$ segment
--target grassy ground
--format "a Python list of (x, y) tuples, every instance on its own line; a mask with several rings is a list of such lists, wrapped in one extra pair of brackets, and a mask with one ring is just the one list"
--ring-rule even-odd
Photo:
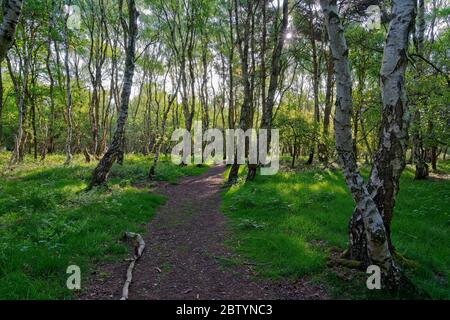
[[(353, 202), (340, 172), (312, 170), (296, 173), (280, 173), (275, 176), (258, 176), (256, 181), (244, 184), (243, 181), (224, 192), (222, 210), (230, 217), (236, 235), (230, 244), (246, 259), (256, 262), (258, 270), (262, 276), (274, 278), (283, 277), (292, 278), (306, 276), (314, 281), (325, 283), (332, 297), (347, 298), (403, 298), (404, 294), (393, 296), (384, 291), (367, 291), (365, 283), (367, 276), (363, 273), (341, 267), (337, 268), (327, 268), (326, 259), (334, 249), (344, 250), (347, 242), (347, 226), (353, 207)], [(411, 296), (420, 298), (450, 299), (450, 293), (450, 228), (450, 180), (432, 178), (425, 181), (414, 181), (413, 169), (408, 168), (403, 175), (392, 228), (393, 242), (399, 253), (417, 263), (417, 267), (406, 270), (407, 274), (419, 291)], [(440, 170), (444, 173), (450, 173), (450, 161), (440, 164)]]
[[(115, 166), (111, 174), (108, 189), (95, 189), (88, 192), (84, 191), (93, 168), (94, 164), (85, 164), (80, 157), (76, 157), (73, 165), (63, 167), (64, 156), (50, 156), (43, 162), (26, 159), (25, 163), (12, 169), (7, 168), (10, 153), (0, 153), (0, 299), (39, 299), (72, 298), (72, 292), (65, 288), (67, 266), (74, 264), (80, 266), (83, 276), (88, 275), (93, 264), (102, 261), (120, 259), (128, 255), (128, 249), (121, 239), (124, 231), (142, 232), (158, 206), (164, 203), (164, 198), (133, 186), (133, 182), (145, 179), (150, 163), (150, 159), (134, 155), (127, 155), (124, 166)], [(175, 166), (170, 161), (164, 161), (158, 167), (157, 179), (175, 183), (181, 176), (201, 174), (205, 168)]]

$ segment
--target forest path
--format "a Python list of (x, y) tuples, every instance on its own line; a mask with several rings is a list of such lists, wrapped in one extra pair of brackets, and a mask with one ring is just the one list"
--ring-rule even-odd
[[(321, 299), (326, 298), (323, 288), (310, 285), (303, 279), (292, 282), (275, 282), (263, 280), (255, 280), (255, 273), (250, 265), (227, 263), (234, 255), (224, 242), (230, 235), (227, 219), (220, 211), (221, 193), (225, 165), (220, 165), (211, 168), (205, 173), (199, 176), (185, 178), (175, 185), (160, 184), (157, 191), (167, 197), (167, 202), (158, 211), (149, 224), (144, 239), (147, 247), (135, 268), (129, 294), (129, 299)], [(84, 299), (116, 299), (120, 298), (126, 267), (126, 263), (114, 266), (103, 266), (101, 273), (111, 275), (102, 280), (93, 281)]]

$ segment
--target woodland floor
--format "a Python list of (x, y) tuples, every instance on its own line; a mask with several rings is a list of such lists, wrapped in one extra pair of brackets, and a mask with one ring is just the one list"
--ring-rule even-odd
[[(254, 182), (245, 182), (246, 171), (243, 165), (237, 184), (230, 187), (223, 186), (225, 167), (178, 166), (163, 158), (158, 166), (156, 181), (151, 182), (146, 179), (151, 157), (127, 153), (124, 165), (113, 167), (107, 187), (86, 191), (95, 163), (86, 164), (82, 155), (76, 155), (71, 165), (64, 166), (65, 155), (50, 155), (44, 161), (34, 160), (30, 154), (21, 165), (8, 166), (10, 152), (0, 152), (0, 299), (120, 299), (131, 249), (122, 238), (124, 231), (138, 232), (145, 237), (147, 248), (136, 267), (130, 289), (130, 299), (337, 299), (450, 299), (450, 244), (448, 234), (450, 223), (450, 161), (440, 161), (428, 180), (414, 181), (414, 168), (410, 166), (403, 172), (393, 223), (393, 240), (398, 253), (407, 259), (403, 269), (418, 291), (390, 294), (382, 290), (367, 290), (365, 270), (350, 269), (333, 263), (333, 258), (346, 249), (348, 220), (354, 205), (339, 169), (299, 165), (293, 169), (288, 166), (290, 159), (282, 159), (280, 172), (273, 176), (257, 176)], [(66, 288), (67, 268), (75, 264), (82, 270), (81, 293)], [(368, 176), (370, 168), (362, 167), (362, 175)]]
[[(296, 280), (269, 280), (259, 278), (251, 263), (230, 263), (228, 261), (241, 260), (226, 243), (231, 235), (228, 219), (220, 212), (224, 166), (216, 166), (199, 176), (184, 178), (176, 184), (159, 183), (154, 191), (167, 197), (167, 202), (159, 208), (149, 224), (145, 236), (146, 248), (142, 257), (136, 265), (129, 293), (129, 299), (326, 299), (328, 296), (323, 286), (318, 284), (313, 284), (304, 277)], [(84, 299), (120, 299), (128, 262), (100, 264), (91, 277), (87, 286), (79, 298)]]

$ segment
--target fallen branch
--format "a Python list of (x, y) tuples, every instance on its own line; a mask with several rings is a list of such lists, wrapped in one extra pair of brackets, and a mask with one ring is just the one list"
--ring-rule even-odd
[(145, 243), (141, 235), (136, 233), (128, 232), (126, 232), (124, 236), (128, 239), (132, 239), (134, 242), (134, 255), (128, 267), (126, 280), (122, 290), (122, 296), (120, 300), (128, 300), (128, 298), (129, 286), (132, 280), (132, 274), (136, 261), (141, 257), (143, 252), (145, 248)]

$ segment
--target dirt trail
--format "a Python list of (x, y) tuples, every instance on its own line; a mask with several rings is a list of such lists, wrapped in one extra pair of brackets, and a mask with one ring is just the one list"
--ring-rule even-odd
[[(186, 178), (176, 185), (161, 184), (157, 191), (167, 196), (167, 203), (158, 210), (156, 215), (149, 224), (147, 232), (144, 237), (147, 246), (142, 257), (136, 265), (129, 295), (129, 299), (320, 299), (327, 298), (323, 288), (310, 285), (304, 279), (293, 282), (276, 282), (256, 280), (251, 266), (243, 265), (232, 265), (223, 263), (234, 256), (230, 249), (223, 244), (229, 235), (226, 217), (220, 211), (220, 194), (225, 166), (215, 166), (200, 176)], [(116, 299), (120, 298), (127, 263), (101, 266), (90, 282), (81, 299)]]

